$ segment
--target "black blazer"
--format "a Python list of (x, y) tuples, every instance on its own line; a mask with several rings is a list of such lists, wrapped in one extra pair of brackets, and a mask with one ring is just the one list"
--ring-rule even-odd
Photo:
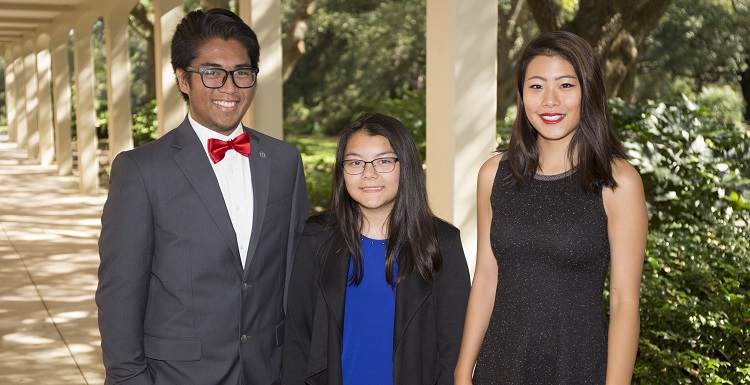
[[(341, 355), (344, 307), (349, 265), (349, 259), (333, 252), (342, 241), (334, 230), (327, 230), (316, 220), (308, 219), (297, 251), (289, 289), (282, 381), (283, 385), (342, 385)], [(442, 384), (453, 384), (454, 368), (457, 360), (470, 288), (470, 279), (458, 229), (436, 218), (438, 240), (443, 259), (442, 268), (435, 276), (430, 287), (416, 271), (397, 287), (393, 350), (393, 376), (395, 385)]]

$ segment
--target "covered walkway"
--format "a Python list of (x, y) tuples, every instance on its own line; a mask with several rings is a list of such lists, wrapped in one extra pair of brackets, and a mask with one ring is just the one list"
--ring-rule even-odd
[[(94, 67), (91, 42), (93, 25), (102, 22), (106, 48), (106, 88), (108, 112), (108, 142), (110, 159), (133, 146), (130, 93), (131, 78), (128, 45), (128, 14), (139, 0), (0, 0), (0, 61), (3, 65), (9, 142), (15, 143), (42, 166), (56, 164), (59, 176), (73, 173), (71, 150), (71, 124), (75, 121), (77, 151), (79, 155), (78, 184), (80, 191), (96, 195), (100, 186), (98, 175)], [(472, 266), (475, 252), (476, 226), (475, 191), (477, 171), (495, 147), (496, 116), (497, 2), (482, 0), (426, 0), (426, 104), (427, 152), (440, 155), (427, 157), (427, 174), (427, 186), (432, 207), (436, 214), (461, 228), (465, 252)], [(256, 96), (243, 123), (280, 139), (283, 135), (283, 107), (281, 0), (234, 0), (238, 14), (255, 29), (263, 52)], [(184, 120), (186, 109), (174, 80), (169, 47), (172, 32), (184, 14), (184, 0), (152, 0), (155, 50), (157, 125), (160, 136)], [(68, 75), (71, 61), (76, 92), (72, 93)], [(75, 117), (69, 112), (75, 106)]]
[[(99, 190), (98, 142), (95, 131), (94, 83), (91, 41), (92, 25), (101, 19), (105, 29), (110, 158), (132, 147), (127, 15), (138, 0), (0, 0), (0, 58), (4, 71), (8, 134), (0, 133), (0, 384), (100, 384), (104, 380), (94, 298), (98, 262), (97, 241), (105, 193)], [(477, 170), (493, 149), (495, 140), (495, 73), (497, 22), (496, 3), (479, 0), (427, 0), (427, 90), (426, 116), (428, 125), (427, 148), (440, 156), (428, 156), (428, 170), (438, 170), (427, 175), (428, 189), (435, 213), (460, 227), (469, 264), (473, 265), (476, 213), (473, 205)], [(272, 135), (282, 137), (282, 109), (280, 0), (236, 0), (239, 15), (255, 28), (265, 53), (255, 101), (245, 123)], [(175, 86), (169, 59), (169, 35), (183, 14), (183, 0), (153, 0), (156, 47), (158, 125), (161, 135), (184, 119), (185, 106)], [(74, 168), (70, 142), (72, 120), (77, 124), (78, 177), (72, 176)], [(75, 96), (68, 81), (69, 48), (73, 58)], [(77, 108), (75, 117), (70, 114), (72, 104)]]
[(72, 176), (59, 176), (55, 166), (39, 166), (37, 161), (28, 160), (27, 150), (17, 148), (16, 143), (9, 143), (6, 133), (0, 134), (0, 384), (70, 385), (103, 383), (104, 378), (94, 296), (97, 283), (98, 254), (97, 247), (101, 210), (106, 195), (80, 194), (78, 179)]

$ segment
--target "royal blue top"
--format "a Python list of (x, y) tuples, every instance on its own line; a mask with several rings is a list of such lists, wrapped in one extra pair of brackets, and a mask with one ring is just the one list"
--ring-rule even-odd
[[(346, 292), (343, 334), (342, 365), (343, 385), (393, 385), (393, 338), (396, 292), (385, 280), (385, 269), (386, 240), (371, 239), (361, 235), (360, 241), (363, 257), (363, 275), (361, 283), (357, 286), (348, 285)], [(350, 262), (349, 274), (352, 275), (352, 266)], [(394, 266), (395, 273), (398, 267)]]

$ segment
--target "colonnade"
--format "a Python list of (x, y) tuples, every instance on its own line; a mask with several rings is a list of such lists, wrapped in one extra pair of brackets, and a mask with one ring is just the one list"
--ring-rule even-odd
[[(139, 0), (87, 1), (74, 6), (52, 7), (60, 13), (31, 32), (24, 32), (17, 41), (0, 44), (5, 69), (6, 101), (9, 140), (26, 149), (29, 157), (44, 165), (56, 165), (60, 175), (70, 175), (73, 171), (73, 159), (71, 151), (71, 104), (75, 105), (76, 146), (78, 157), (78, 172), (81, 193), (98, 193), (98, 174), (94, 68), (91, 39), (94, 24), (101, 18), (104, 24), (106, 57), (109, 153), (111, 159), (120, 152), (133, 148), (130, 90), (130, 65), (128, 51), (128, 15)], [(255, 1), (264, 7), (255, 6), (251, 1), (238, 2), (239, 12), (248, 23), (254, 26), (264, 47), (264, 69), (260, 75), (256, 102), (263, 114), (256, 119), (251, 111), (245, 118), (247, 124), (258, 123), (265, 127), (264, 132), (277, 137), (282, 137), (280, 1)], [(181, 123), (187, 110), (174, 79), (169, 48), (172, 33), (184, 14), (183, 0), (154, 0), (154, 24), (158, 134), (162, 135)], [(75, 98), (71, 98), (68, 49), (72, 42)]]
[[(79, 0), (76, 5), (44, 6), (58, 13), (55, 18), (40, 21), (36, 28), (20, 30), (18, 36), (10, 41), (0, 39), (0, 52), (4, 61), (8, 139), (28, 151), (28, 156), (43, 165), (55, 165), (60, 175), (71, 175), (74, 166), (71, 151), (71, 104), (75, 102), (75, 119), (80, 191), (94, 194), (98, 192), (98, 166), (94, 86), (95, 82), (91, 40), (93, 26), (100, 17), (105, 25), (109, 151), (111, 159), (119, 152), (133, 148), (130, 95), (130, 66), (128, 52), (128, 14), (139, 0)], [(461, 228), (465, 245), (473, 245), (475, 241), (475, 195), (477, 170), (495, 147), (497, 2), (484, 0), (427, 0), (427, 182), (432, 206), (436, 213)], [(282, 138), (282, 82), (281, 11), (280, 0), (236, 0), (238, 14), (251, 25), (259, 37), (263, 58), (255, 100), (243, 122), (275, 137)], [(176, 25), (184, 15), (182, 0), (154, 0), (154, 28), (158, 135), (177, 126), (184, 118), (186, 108), (175, 82), (170, 62), (170, 39)], [(72, 37), (75, 99), (69, 84), (68, 46)], [(473, 260), (474, 246), (467, 246), (466, 253)]]

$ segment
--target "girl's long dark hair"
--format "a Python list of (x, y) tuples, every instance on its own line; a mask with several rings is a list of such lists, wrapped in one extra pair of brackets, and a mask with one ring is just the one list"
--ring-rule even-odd
[[(416, 270), (428, 284), (432, 283), (433, 273), (440, 269), (442, 260), (436, 234), (436, 220), (429, 206), (422, 162), (415, 144), (408, 131), (400, 121), (392, 117), (376, 113), (366, 113), (344, 128), (340, 134), (336, 156), (331, 211), (327, 218), (327, 226), (336, 228), (342, 239), (345, 250), (338, 250), (337, 254), (344, 252), (352, 258), (353, 271), (349, 283), (356, 286), (361, 282), (363, 275), (363, 258), (360, 243), (360, 232), (363, 221), (362, 213), (359, 205), (349, 194), (346, 188), (342, 163), (348, 141), (355, 133), (362, 132), (371, 136), (382, 136), (388, 139), (399, 160), (398, 165), (400, 169), (399, 185), (393, 207), (388, 219), (388, 239), (386, 253), (385, 276), (387, 282), (394, 288)], [(393, 271), (397, 260), (398, 272)]]
[(593, 191), (597, 186), (616, 187), (616, 183), (612, 175), (611, 163), (614, 158), (628, 159), (620, 141), (612, 128), (601, 67), (591, 46), (582, 38), (572, 33), (563, 31), (544, 32), (530, 42), (524, 50), (516, 67), (517, 93), (516, 118), (513, 124), (507, 155), (511, 172), (504, 183), (520, 187), (529, 182), (537, 172), (539, 165), (539, 152), (537, 144), (538, 133), (526, 116), (523, 99), (524, 82), (529, 63), (537, 56), (554, 56), (562, 58), (572, 65), (581, 85), (581, 100), (580, 123), (572, 138), (568, 150), (568, 157), (578, 171), (576, 174), (583, 191)]

